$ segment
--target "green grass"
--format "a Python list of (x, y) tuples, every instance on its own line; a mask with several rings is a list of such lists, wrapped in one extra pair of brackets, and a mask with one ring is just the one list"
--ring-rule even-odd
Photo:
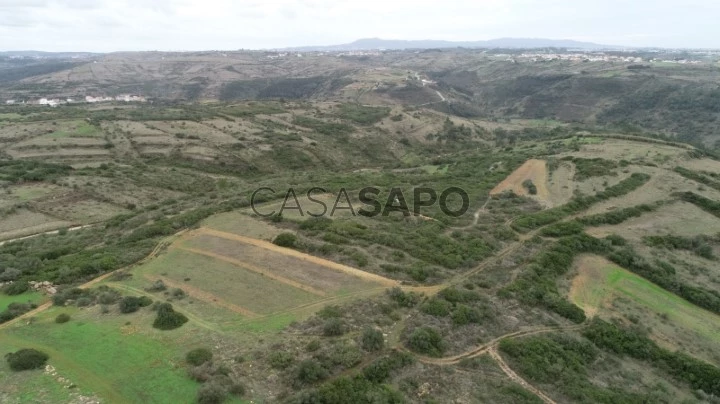
[(33, 200), (44, 196), (52, 192), (52, 189), (46, 186), (25, 186), (14, 188), (12, 190), (12, 196), (23, 202)]
[(7, 120), (18, 119), (22, 118), (22, 115), (15, 113), (0, 113), (0, 120)]
[[(120, 316), (108, 315), (99, 320), (91, 316), (99, 310), (95, 308), (82, 310), (63, 308), (54, 308), (44, 313), (31, 325), (7, 329), (0, 332), (0, 356), (21, 347), (38, 349), (50, 354), (48, 363), (56, 368), (59, 375), (67, 378), (77, 385), (82, 392), (94, 392), (106, 402), (120, 403), (129, 402), (165, 403), (188, 402), (188, 397), (194, 397), (198, 385), (187, 377), (181, 363), (184, 348), (171, 342), (193, 331), (186, 327), (170, 332), (159, 332), (150, 328), (153, 314), (149, 309), (143, 309), (140, 313)], [(57, 324), (53, 320), (61, 311), (70, 313), (73, 318), (69, 323)], [(128, 333), (122, 331), (126, 321), (136, 325), (140, 331)]]
[(99, 136), (103, 133), (96, 127), (91, 125), (87, 122), (83, 121), (71, 121), (69, 122), (64, 122), (60, 124), (61, 128), (45, 136), (51, 138), (83, 137), (94, 137)]
[(660, 315), (666, 316), (669, 323), (695, 332), (699, 335), (720, 344), (720, 316), (700, 308), (672, 293), (639, 276), (612, 264), (605, 263), (601, 268), (586, 268), (589, 272), (589, 278), (584, 284), (583, 290), (572, 294), (571, 301), (584, 309), (589, 307), (599, 308), (602, 313), (603, 302), (619, 298), (625, 298)]
[[(79, 391), (66, 389), (62, 383), (49, 374), (47, 374), (42, 370), (19, 372), (11, 372), (6, 361), (0, 359), (0, 401), (7, 395), (13, 398), (6, 402), (9, 403), (59, 403), (72, 402), (73, 396), (72, 392), (79, 393)], [(11, 345), (3, 346), (4, 349), (13, 350), (21, 349), (21, 346)]]
[(0, 293), (0, 311), (6, 310), (11, 303), (17, 303), (15, 302), (24, 303), (30, 302), (32, 303), (39, 304), (46, 300), (45, 296), (38, 292), (27, 292), (20, 295), (13, 296), (9, 296)]

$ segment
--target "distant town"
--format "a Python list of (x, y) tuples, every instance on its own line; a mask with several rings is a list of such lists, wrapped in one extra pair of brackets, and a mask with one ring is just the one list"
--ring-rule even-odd
[(147, 102), (145, 96), (125, 94), (112, 97), (110, 96), (87, 96), (83, 99), (65, 98), (66, 99), (54, 98), (42, 98), (30, 100), (19, 100), (9, 99), (5, 101), (5, 105), (15, 105), (19, 104), (32, 105), (40, 105), (54, 107), (65, 104), (93, 103), (116, 102)]

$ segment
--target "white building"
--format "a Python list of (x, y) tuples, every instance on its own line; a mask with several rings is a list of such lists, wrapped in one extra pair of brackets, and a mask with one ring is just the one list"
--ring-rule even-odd
[(6, 100), (6, 105), (11, 105), (15, 104), (15, 100)]

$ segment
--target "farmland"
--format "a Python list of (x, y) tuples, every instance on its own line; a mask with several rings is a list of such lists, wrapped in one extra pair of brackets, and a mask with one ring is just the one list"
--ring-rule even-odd
[[(706, 83), (715, 74), (692, 66), (677, 69), (630, 72), (624, 64), (552, 61), (542, 64), (508, 63), (492, 53), (457, 51), (381, 53), (377, 58), (310, 54), (292, 61), (237, 51), (221, 56), (198, 52), (190, 62), (182, 54), (110, 55), (96, 63), (73, 67), (73, 73), (112, 89), (133, 75), (175, 74), (163, 89), (142, 85), (157, 94), (145, 103), (69, 104), (53, 108), (28, 105), (0, 106), (0, 214), (0, 402), (38, 402), (362, 402), (370, 397), (380, 402), (714, 402), (719, 393), (711, 382), (720, 364), (720, 270), (720, 168), (710, 136), (714, 121), (703, 114), (692, 137), (678, 127), (641, 126), (625, 98), (647, 77), (646, 91), (654, 94), (656, 82)], [(6, 354), (29, 348), (47, 354), (46, 367), (16, 372)], [(11, 90), (27, 95), (66, 78), (52, 73), (41, 81), (32, 78)], [(662, 104), (658, 95), (658, 120), (678, 103)], [(528, 94), (513, 82), (534, 86), (538, 93)], [(617, 335), (637, 344), (610, 344)], [(595, 91), (612, 81), (614, 92)]]

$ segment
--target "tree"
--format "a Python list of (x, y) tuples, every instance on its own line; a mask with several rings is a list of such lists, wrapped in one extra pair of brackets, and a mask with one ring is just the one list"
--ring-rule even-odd
[(181, 313), (175, 312), (171, 304), (167, 303), (163, 303), (158, 306), (158, 313), (152, 327), (162, 330), (170, 330), (178, 328), (188, 321), (187, 317)]
[(376, 351), (381, 350), (384, 346), (384, 337), (381, 331), (373, 328), (368, 327), (364, 329), (361, 338), (361, 344), (363, 348), (367, 351)]
[(13, 371), (19, 371), (37, 369), (42, 368), (50, 357), (45, 353), (34, 349), (22, 349), (14, 353), (9, 353), (6, 355), (6, 359), (10, 367)]

